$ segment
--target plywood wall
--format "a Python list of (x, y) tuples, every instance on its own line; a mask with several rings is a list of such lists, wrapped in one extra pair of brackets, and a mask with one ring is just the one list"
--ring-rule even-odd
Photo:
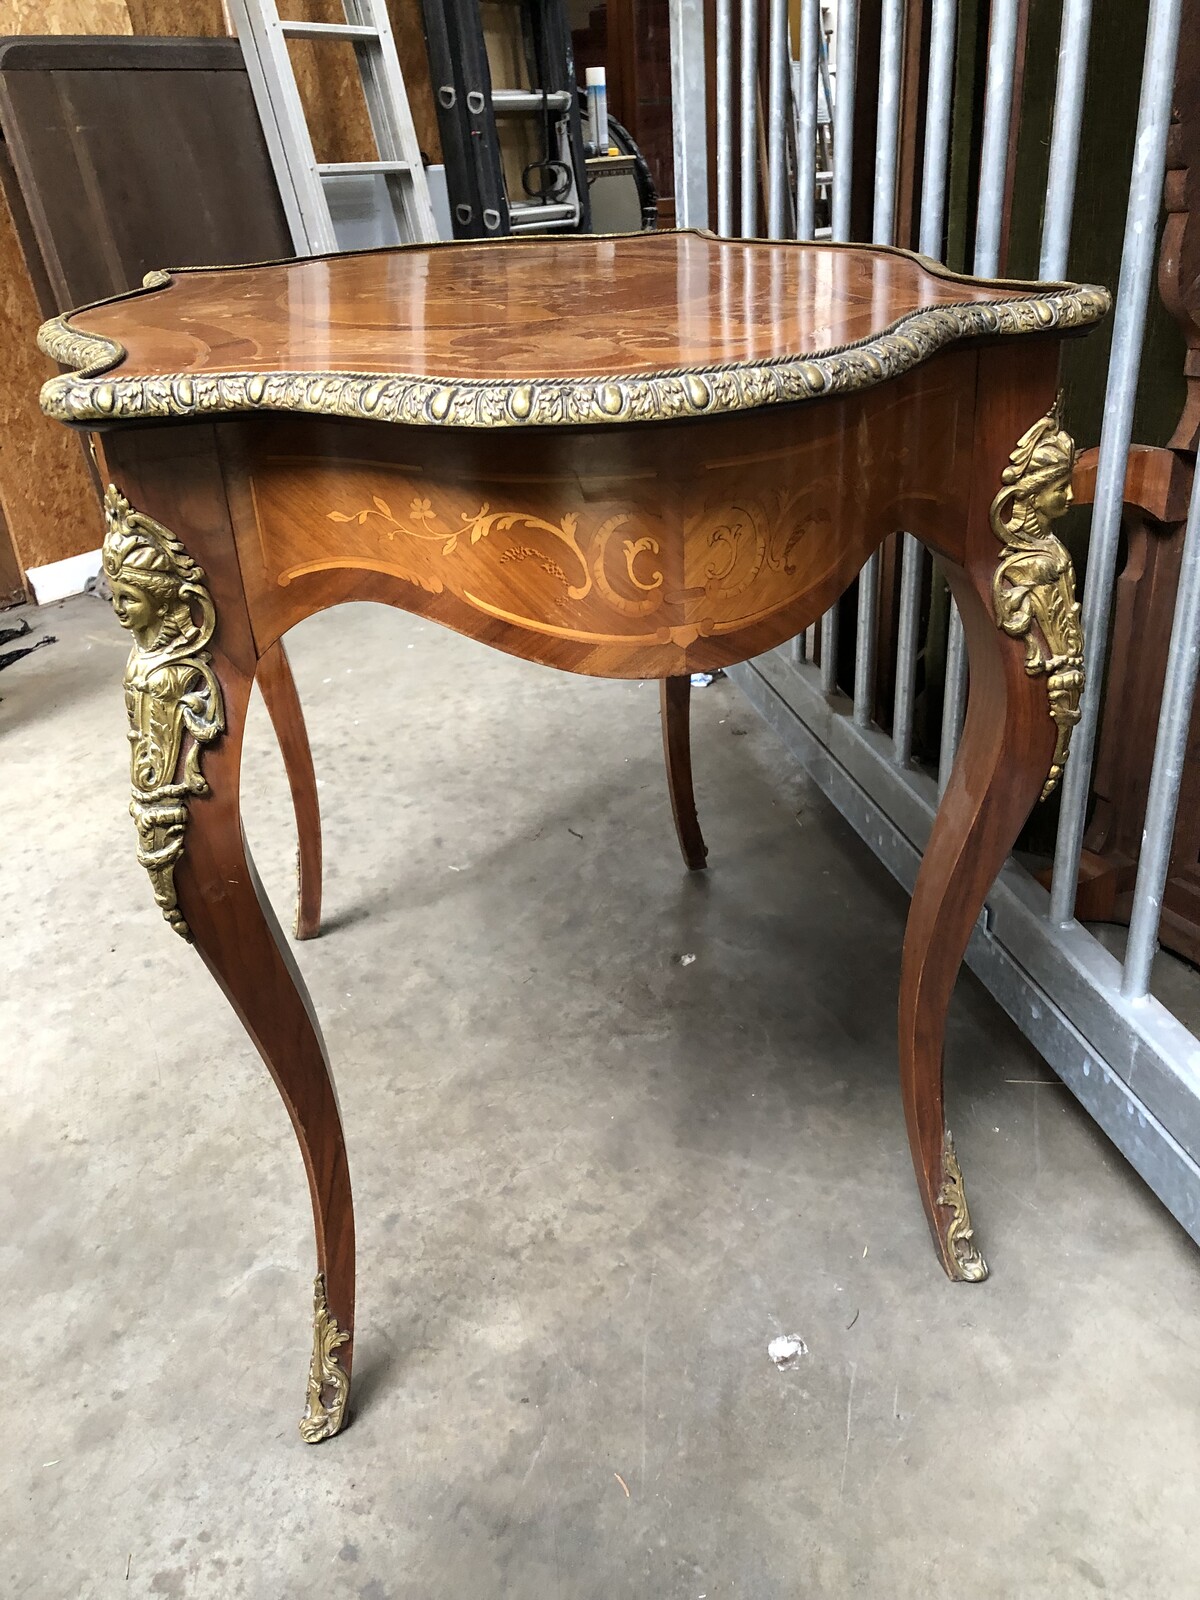
[[(0, 541), (10, 539), (17, 565), (23, 572), (97, 547), (101, 532), (99, 509), (78, 437), (42, 416), (36, 402), (39, 386), (55, 369), (37, 351), (35, 341), (40, 315), (13, 220), (0, 196), (0, 323), (4, 330), (4, 359), (0, 366)], [(0, 34), (219, 36), (227, 31), (221, 0), (0, 0)], [(369, 126), (351, 51), (339, 45), (320, 55), (321, 45), (299, 45), (294, 60), (319, 159), (340, 161), (371, 157)], [(387, 0), (420, 144), (432, 161), (440, 160), (436, 114), (429, 83), (419, 0)], [(283, 13), (312, 20), (343, 20), (341, 0), (284, 0)], [(0, 559), (0, 571), (12, 564)]]
[(129, 34), (132, 30), (126, 0), (0, 0), (0, 35)]
[(100, 509), (78, 435), (42, 416), (36, 399), (42, 382), (58, 370), (37, 350), (35, 338), (40, 316), (13, 220), (0, 188), (0, 327), (4, 328), (5, 348), (0, 370), (0, 504), (20, 571), (95, 548), (99, 541)]

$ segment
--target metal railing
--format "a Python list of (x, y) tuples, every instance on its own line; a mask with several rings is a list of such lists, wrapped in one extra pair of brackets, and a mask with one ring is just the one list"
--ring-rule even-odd
[[(1074, 918), (1074, 909), (1095, 752), (1128, 457), (1160, 215), (1181, 0), (1150, 0), (1137, 125), (1095, 487), (1083, 604), (1088, 689), (1065, 773), (1050, 894), (1015, 861), (1003, 869), (967, 953), (971, 967), (1185, 1227), (1200, 1243), (1200, 1042), (1149, 990), (1200, 658), (1200, 473), (1194, 478), (1127, 944), (1122, 962)], [(915, 538), (902, 536), (892, 732), (874, 725), (879, 594), (877, 555), (858, 578), (853, 702), (837, 690), (838, 606), (820, 621), (820, 665), (812, 665), (817, 631), (732, 672), (737, 682), (894, 874), (910, 889), (960, 738), (968, 682), (961, 624), (952, 609), (948, 622), (942, 734), (936, 779), (913, 764), (913, 735), (924, 554)], [(814, 236), (816, 93), (820, 0), (799, 0), (800, 68), (790, 74), (787, 4), (771, 0), (767, 39), (758, 40), (756, 0), (742, 0), (736, 31), (732, 0), (716, 0), (717, 60), (715, 116), (718, 232), (732, 233), (735, 173), (740, 194), (740, 234), (754, 235), (758, 220), (759, 53), (764, 46), (769, 78), (767, 166), (761, 176), (769, 236), (785, 232), (788, 171), (781, 108), (784, 82), (801, 85), (804, 101), (792, 109), (797, 142), (791, 231), (800, 239)], [(1066, 277), (1083, 113), (1092, 0), (1064, 0), (1039, 270), (1045, 280)], [(1009, 172), (1019, 0), (991, 0), (973, 268), (980, 277), (999, 274)], [(957, 0), (931, 0), (918, 237), (922, 252), (941, 258), (946, 221)], [(677, 164), (686, 152), (701, 167), (707, 163), (704, 18), (699, 0), (672, 0), (677, 172), (681, 225), (709, 225), (705, 175)], [(883, 0), (871, 243), (893, 243), (896, 230), (904, 0)], [(835, 97), (830, 230), (835, 241), (850, 239), (859, 0), (839, 0), (834, 38)]]

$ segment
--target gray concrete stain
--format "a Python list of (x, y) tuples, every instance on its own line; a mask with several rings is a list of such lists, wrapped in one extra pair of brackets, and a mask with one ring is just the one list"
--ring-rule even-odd
[[(193, 954), (161, 925), (133, 853), (119, 651), (93, 647), (119, 636), (94, 600), (51, 610), (59, 642), (0, 678), (0, 830), (7, 923), (0, 939), (2, 1075), (0, 1266), (8, 1297), (5, 1443), (0, 1470), (0, 1592), (36, 1600), (81, 1596), (359, 1600), (614, 1600), (835, 1600), (852, 1593), (902, 1600), (1188, 1595), (1195, 1588), (1194, 1529), (1200, 1509), (1200, 1286), (1193, 1247), (1062, 1089), (1030, 1087), (1045, 1070), (971, 980), (955, 997), (947, 1078), (951, 1112), (990, 1282), (950, 1286), (938, 1271), (912, 1179), (895, 1077), (894, 1011), (905, 898), (723, 683), (695, 693), (695, 767), (712, 871), (690, 880), (678, 860), (659, 765), (656, 688), (544, 673), (396, 613), (356, 606), (310, 620), (288, 640), (312, 732), (326, 825), (327, 936), (296, 951), (322, 1017), (346, 1120), (361, 1239), (355, 1422), (341, 1439), (311, 1450), (299, 1442), (312, 1264), (307, 1193), (287, 1118), (255, 1053)], [(260, 704), (254, 706), (243, 789), (247, 828), (272, 899), (289, 922), (294, 844), (285, 781)], [(796, 1331), (810, 1352), (787, 1374), (763, 1356), (772, 1337)]]

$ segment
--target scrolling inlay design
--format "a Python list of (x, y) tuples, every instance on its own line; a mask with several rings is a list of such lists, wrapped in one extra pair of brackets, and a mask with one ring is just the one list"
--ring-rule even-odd
[[(545, 628), (582, 642), (671, 641), (685, 646), (699, 636), (731, 632), (786, 606), (807, 530), (827, 515), (807, 508), (808, 495), (791, 489), (717, 500), (688, 518), (686, 546), (698, 553), (696, 561), (685, 563), (679, 541), (653, 511), (607, 508), (592, 521), (584, 508), (495, 509), (490, 499), (467, 511), (406, 488), (404, 513), (394, 510), (397, 496), (364, 490), (354, 510), (330, 509), (323, 514), (334, 523), (362, 527), (371, 540), (357, 556), (373, 570), (385, 570), (435, 596), (450, 592), (482, 611), (522, 627)], [(546, 576), (518, 591), (496, 584), (498, 568), (527, 564)], [(331, 564), (329, 556), (282, 567), (278, 581), (284, 585)], [(488, 557), (500, 536), (516, 530), (525, 537)], [(333, 560), (352, 567), (357, 557), (348, 543)]]
[[(344, 1424), (350, 1381), (338, 1358), (337, 1349), (349, 1341), (349, 1333), (340, 1329), (328, 1306), (324, 1274), (318, 1274), (314, 1281), (313, 1300), (313, 1348), (307, 1390), (306, 1411), (298, 1426), (305, 1443), (314, 1444), (337, 1434)], [(325, 1398), (327, 1390), (331, 1397), (327, 1405)]]
[(947, 1129), (943, 1149), (943, 1181), (937, 1196), (937, 1204), (950, 1210), (953, 1215), (944, 1235), (953, 1275), (963, 1281), (978, 1282), (988, 1278), (988, 1268), (974, 1240), (962, 1174), (951, 1133)]
[(991, 528), (1005, 549), (993, 578), (993, 603), (997, 623), (1009, 636), (1026, 640), (1025, 670), (1030, 677), (1046, 676), (1050, 714), (1058, 730), (1053, 762), (1040, 798), (1047, 798), (1059, 781), (1068, 756), (1072, 729), (1079, 721), (1084, 678), (1083, 640), (1073, 566), (1066, 548), (1051, 530), (1052, 523), (1063, 515), (1073, 499), (1071, 483), (1075, 451), (1073, 440), (1060, 426), (1060, 400), (1020, 438), (1002, 475), (1002, 486), (990, 505)]
[[(409, 505), (408, 523), (396, 517), (387, 501), (374, 494), (372, 506), (348, 515), (335, 510), (327, 513), (329, 520), (339, 523), (364, 523), (373, 517), (383, 522), (387, 539), (391, 541), (399, 534), (415, 539), (440, 545), (442, 556), (450, 557), (463, 539), (473, 546), (494, 531), (505, 532), (518, 525), (546, 533), (564, 544), (581, 568), (582, 584), (566, 586), (571, 599), (583, 599), (591, 589), (591, 580), (586, 561), (576, 539), (578, 517), (569, 512), (556, 524), (525, 512), (493, 512), (486, 501), (475, 514), (461, 513), (461, 525), (439, 528), (430, 499), (421, 497), (414, 498)], [(442, 592), (440, 579), (413, 579), (434, 592)], [(546, 569), (566, 583), (566, 574), (556, 564)]]
[(200, 769), (201, 748), (216, 739), (225, 728), (222, 696), (206, 650), (216, 626), (215, 609), (200, 568), (169, 530), (138, 512), (111, 483), (105, 491), (103, 562), (117, 619), (135, 638), (123, 677), (130, 728), (132, 796), (130, 806), (138, 834), (138, 861), (149, 873), (156, 902), (168, 923), (187, 941), (192, 937), (177, 901), (173, 873), (183, 850), (190, 798), (210, 792)]

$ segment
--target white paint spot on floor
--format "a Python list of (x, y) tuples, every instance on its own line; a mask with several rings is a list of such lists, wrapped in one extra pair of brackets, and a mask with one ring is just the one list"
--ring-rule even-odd
[(780, 1371), (792, 1370), (808, 1352), (808, 1347), (803, 1339), (795, 1335), (779, 1335), (768, 1343), (768, 1355)]

